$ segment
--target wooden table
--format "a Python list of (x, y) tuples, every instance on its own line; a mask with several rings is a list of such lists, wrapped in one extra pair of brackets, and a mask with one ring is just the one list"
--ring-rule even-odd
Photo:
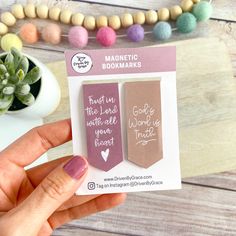
[[(53, 235), (87, 235), (98, 236), (102, 235), (106, 236), (117, 235), (144, 235), (142, 236), (154, 235), (236, 235), (236, 171), (231, 171), (218, 174), (213, 174), (205, 176), (183, 179), (183, 190), (179, 191), (172, 191), (152, 192), (129, 194), (125, 204), (113, 210), (98, 214), (66, 225), (55, 231)], [(187, 37), (194, 38), (202, 36), (207, 37), (216, 37), (223, 41), (227, 45), (231, 57), (234, 70), (234, 78), (236, 75), (236, 1), (228, 0), (213, 0), (213, 4), (215, 12), (213, 18), (208, 24), (207, 32), (204, 27), (190, 35), (174, 37), (174, 40), (181, 40)], [(177, 0), (169, 0), (163, 1), (149, 0), (145, 1), (139, 0), (133, 1), (125, 0), (121, 1), (117, 0), (100, 0), (98, 1), (81, 1), (80, 6), (85, 14), (98, 14), (104, 12), (114, 13), (118, 14), (127, 11), (134, 11), (137, 9), (157, 9), (162, 6), (170, 6), (180, 2)], [(63, 46), (52, 47), (42, 44), (38, 44), (34, 46), (27, 45), (24, 49), (25, 52), (40, 59), (45, 63), (64, 59)], [(139, 46), (145, 46), (154, 45), (155, 43), (149, 36), (145, 41), (139, 44)], [(130, 46), (137, 46), (132, 43), (127, 44), (126, 40), (120, 40), (115, 47)], [(68, 145), (61, 148), (62, 154), (68, 151)], [(91, 43), (88, 48), (98, 48), (97, 44)], [(87, 2), (97, 3), (92, 5)]]

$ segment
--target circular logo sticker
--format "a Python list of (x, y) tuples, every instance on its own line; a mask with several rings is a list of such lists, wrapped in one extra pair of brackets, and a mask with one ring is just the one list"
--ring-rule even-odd
[(71, 62), (72, 63), (72, 67), (74, 70), (75, 71), (79, 73), (83, 73), (82, 74), (86, 73), (90, 71), (93, 65), (91, 57), (83, 53), (79, 53), (75, 55), (74, 55)]

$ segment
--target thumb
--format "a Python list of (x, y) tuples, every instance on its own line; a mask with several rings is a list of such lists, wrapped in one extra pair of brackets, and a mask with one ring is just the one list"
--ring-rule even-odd
[(83, 181), (87, 170), (87, 161), (83, 158), (78, 156), (73, 158), (65, 164), (58, 167), (49, 174), (38, 186), (32, 193), (18, 208), (17, 212), (20, 212), (20, 215), (25, 217), (26, 225), (20, 219), (23, 227), (27, 225), (29, 230), (33, 230), (32, 234), (27, 235), (33, 235), (34, 233), (39, 231), (42, 226), (53, 213), (55, 211), (66, 201), (72, 196), (79, 187)]

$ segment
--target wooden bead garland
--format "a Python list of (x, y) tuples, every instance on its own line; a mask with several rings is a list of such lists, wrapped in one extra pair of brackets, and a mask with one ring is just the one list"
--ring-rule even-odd
[(135, 13), (134, 12), (133, 19), (135, 24), (143, 25), (145, 22), (145, 16), (144, 12), (140, 11)]
[(27, 4), (24, 8), (24, 10), (26, 17), (31, 18), (36, 18), (36, 8), (34, 4)]
[[(131, 41), (138, 42), (143, 40), (145, 33), (142, 25), (144, 24), (155, 25), (153, 32), (157, 40), (166, 40), (170, 38), (172, 34), (172, 30), (170, 25), (167, 21), (171, 20), (176, 21), (177, 19), (177, 30), (183, 33), (191, 32), (196, 27), (195, 25), (197, 21), (203, 21), (209, 19), (212, 12), (212, 7), (210, 3), (206, 1), (196, 0), (182, 0), (180, 5), (176, 5), (170, 8), (162, 8), (157, 11), (155, 10), (150, 10), (145, 12), (141, 11), (136, 12), (133, 14), (125, 13), (120, 16), (116, 15), (110, 16), (109, 17), (102, 15), (96, 18), (93, 16), (85, 16), (81, 13), (72, 13), (70, 10), (64, 9), (63, 10), (56, 6), (49, 8), (46, 4), (35, 5), (30, 3), (25, 5), (17, 4), (13, 5), (10, 12), (5, 12), (1, 14), (0, 20), (0, 35), (9, 37), (7, 41), (4, 36), (4, 48), (9, 48), (8, 42), (17, 42), (20, 46), (20, 41), (16, 39), (17, 35), (12, 34), (8, 34), (8, 27), (15, 25), (17, 19), (32, 18), (49, 19), (63, 23), (73, 25), (81, 28), (75, 28), (70, 31), (69, 40), (72, 46), (83, 47), (87, 46), (88, 36), (87, 30), (102, 29), (97, 32), (96, 40), (104, 46), (110, 46), (115, 43), (116, 35), (114, 30), (118, 30), (122, 27), (127, 29), (127, 36)], [(60, 43), (62, 35), (61, 28), (56, 24), (49, 24), (41, 30), (41, 38), (45, 41), (52, 44), (56, 44)], [(38, 41), (40, 33), (33, 24), (26, 24), (20, 28), (20, 37), (27, 43), (35, 43)], [(80, 33), (84, 34), (82, 38), (80, 38)], [(76, 33), (76, 37), (72, 38), (74, 33)], [(77, 38), (80, 42), (76, 43)]]
[(178, 20), (177, 19), (183, 12), (181, 7), (177, 5), (176, 5), (170, 8), (170, 15), (172, 20), (174, 21)]
[(108, 20), (106, 16), (99, 16), (96, 20), (96, 24), (98, 29), (102, 27), (108, 26)]
[(72, 15), (72, 12), (68, 10), (62, 10), (60, 16), (60, 21), (65, 24), (70, 24)]
[(61, 9), (58, 7), (51, 7), (53, 8), (49, 9), (49, 18), (52, 20), (59, 21), (60, 17)]
[(181, 7), (184, 13), (185, 12), (190, 12), (192, 9), (194, 4), (192, 0), (182, 0), (180, 6), (181, 4)]
[(46, 19), (48, 18), (48, 14), (49, 10), (47, 5), (43, 4), (38, 6), (37, 5), (36, 12), (38, 17), (42, 19)]
[(161, 21), (169, 21), (170, 17), (170, 12), (168, 8), (163, 8), (159, 10), (158, 13), (158, 20)]
[(133, 25), (133, 17), (130, 13), (126, 13), (122, 15), (121, 16), (121, 24), (123, 28), (127, 28), (132, 25)]
[(158, 19), (158, 15), (156, 11), (152, 10), (150, 10), (146, 12), (146, 23), (149, 24), (155, 24), (156, 23)]
[(110, 17), (109, 18), (108, 23), (109, 27), (113, 28), (115, 30), (119, 30), (121, 27), (121, 21), (119, 16), (115, 15)]
[(12, 13), (8, 12), (5, 12), (1, 14), (1, 22), (5, 24), (7, 26), (12, 26), (16, 23), (16, 19)]
[(86, 16), (84, 19), (84, 20), (83, 24), (86, 29), (89, 30), (95, 30), (96, 26), (96, 21), (94, 16)]
[(24, 9), (22, 5), (20, 4), (16, 4), (12, 6), (11, 11), (14, 16), (18, 19), (24, 19), (25, 17)]
[(85, 18), (83, 14), (79, 13), (74, 14), (72, 15), (72, 19), (71, 20), (73, 25), (78, 26), (82, 26), (84, 21), (84, 17)]
[(4, 35), (8, 32), (8, 28), (4, 23), (0, 22), (0, 35)]

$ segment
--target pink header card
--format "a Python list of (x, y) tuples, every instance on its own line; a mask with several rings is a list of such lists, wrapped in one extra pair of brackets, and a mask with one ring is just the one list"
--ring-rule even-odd
[(153, 47), (151, 48), (127, 48), (117, 49), (95, 50), (84, 50), (76, 52), (74, 51), (66, 51), (67, 72), (69, 76), (97, 75), (118, 74), (144, 73), (161, 72), (170, 72), (176, 70), (176, 47)]

